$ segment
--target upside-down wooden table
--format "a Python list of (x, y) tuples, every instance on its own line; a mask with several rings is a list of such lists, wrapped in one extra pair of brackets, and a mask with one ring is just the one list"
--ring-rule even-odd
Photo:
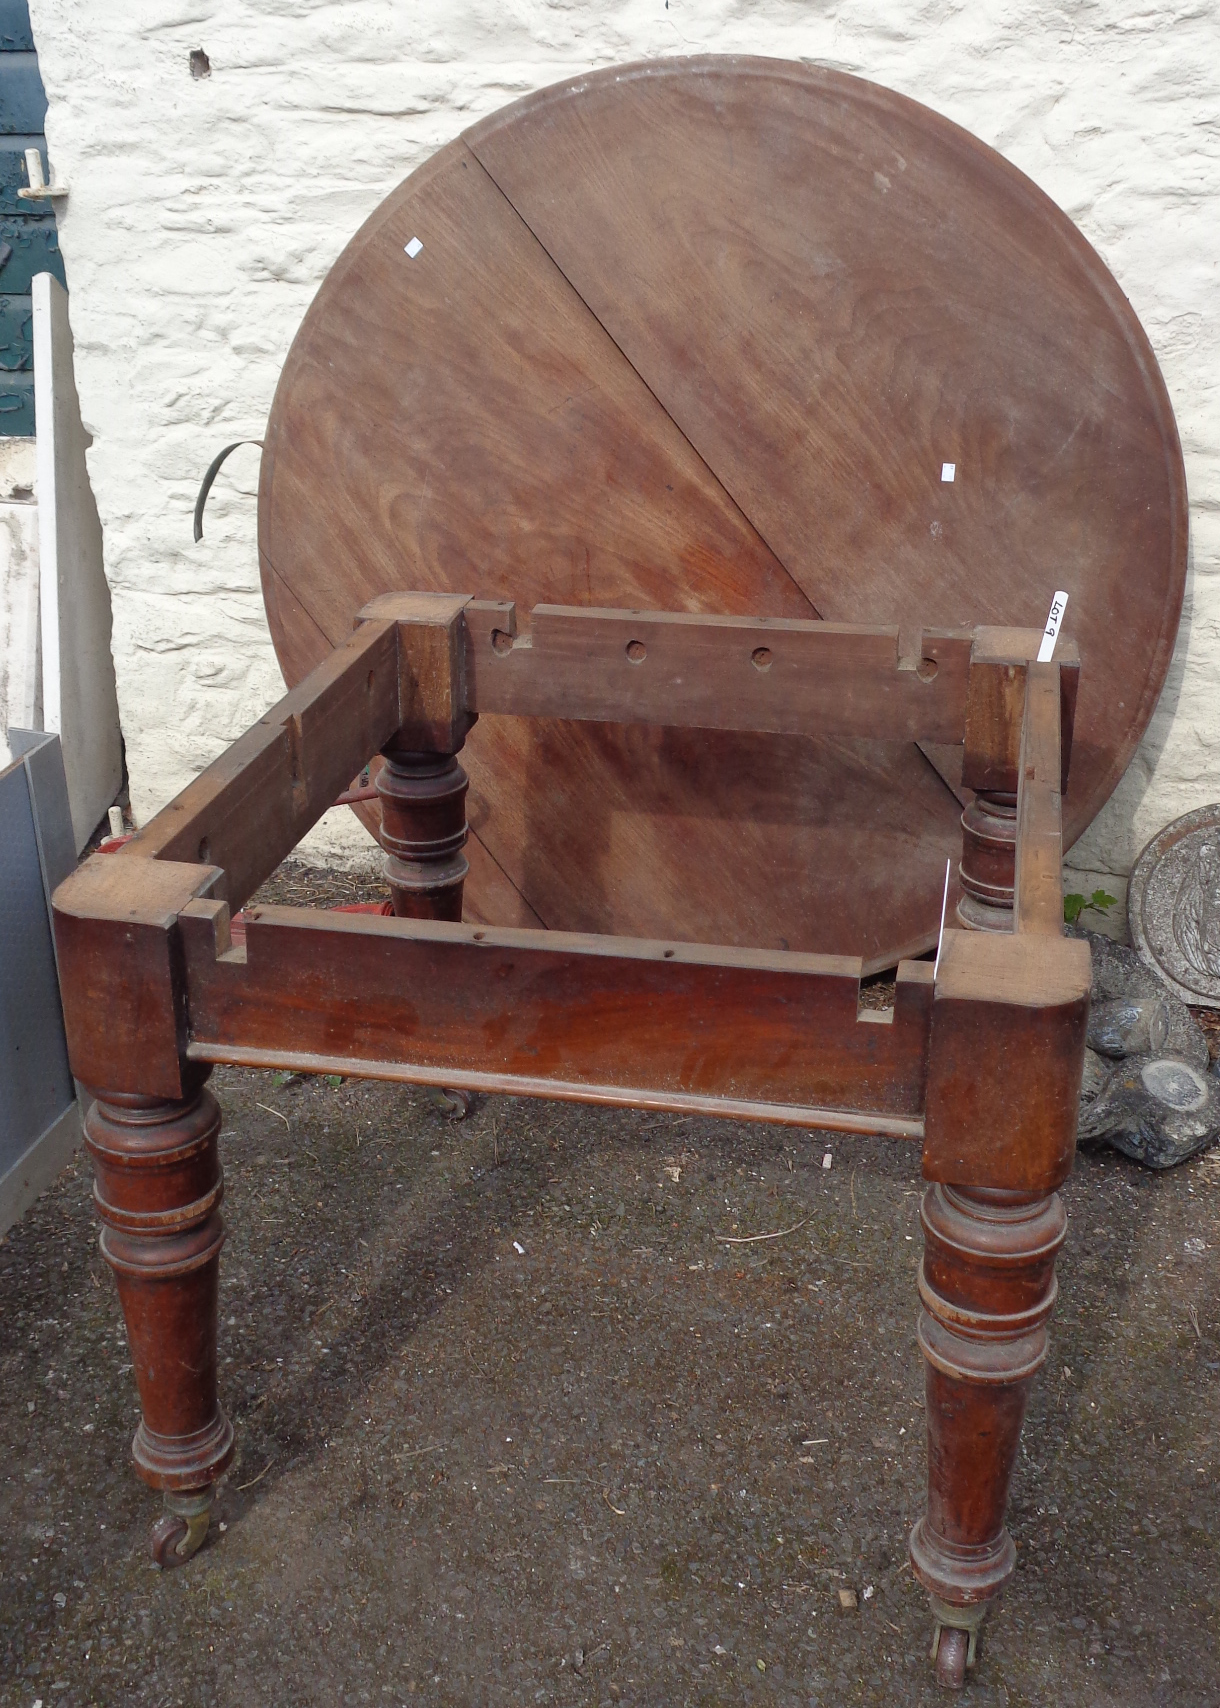
[[(911, 1539), (913, 1565), (932, 1597), (938, 1676), (960, 1685), (984, 1611), (1014, 1567), (1003, 1515), (1029, 1388), (1044, 1355), (1065, 1217), (1055, 1192), (1072, 1163), (1089, 989), (1088, 946), (1062, 936), (1062, 796), (1070, 838), (1104, 802), (1148, 720), (1168, 664), (1184, 583), (1185, 495), (1174, 423), (1155, 362), (1125, 299), (1070, 223), (1004, 161), (926, 110), (854, 79), (768, 62), (698, 60), (603, 74), (530, 99), (443, 151), (375, 214), (330, 274), (288, 359), (267, 436), (259, 532), (269, 621), (292, 692), (115, 856), (93, 857), (55, 894), (56, 928), (74, 1073), (98, 1095), (87, 1123), (104, 1252), (117, 1277), (141, 1398), (136, 1469), (166, 1496), (153, 1553), (166, 1566), (194, 1553), (234, 1443), (216, 1385), (221, 1118), (205, 1079), (218, 1061), (887, 1134), (921, 1144), (926, 1192), (919, 1338), (927, 1362), (928, 1506)], [(252, 906), (235, 941), (233, 914), (370, 760), (395, 919)], [(1055, 587), (1070, 591), (1069, 638), (1038, 664), (1039, 622)], [(937, 962), (909, 959), (936, 942), (946, 850), (957, 842), (960, 882)], [(860, 1009), (861, 972), (899, 961), (893, 1009)]]

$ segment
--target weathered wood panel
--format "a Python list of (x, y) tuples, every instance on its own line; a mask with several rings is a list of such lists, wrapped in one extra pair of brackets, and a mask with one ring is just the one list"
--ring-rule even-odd
[(219, 903), (189, 904), (181, 913), (192, 1059), (290, 1065), (530, 1094), (684, 1108), (811, 1125), (864, 1113), (864, 1129), (918, 1136), (932, 971), (925, 962), (902, 967), (892, 1019), (859, 1016), (859, 960), (751, 951), (262, 907), (247, 912), (244, 951), (228, 948), (227, 909)]
[(1060, 778), (1061, 774), (1060, 667), (1055, 663), (1033, 663), (1028, 666), (1020, 759), (1015, 862), (1014, 931), (1022, 933), (1061, 937), (1064, 925)]
[[(818, 613), (462, 143), (441, 152), (383, 205), (348, 247), (317, 298), (287, 359), (266, 435), (260, 502), (260, 548), (269, 620), (286, 677), (294, 682), (349, 631), (357, 610), (373, 596), (405, 585), (499, 599), (805, 619)], [(927, 946), (935, 932), (944, 859), (955, 848), (958, 807), (929, 764), (912, 750), (839, 742), (780, 749), (762, 738), (650, 736), (643, 756), (639, 732), (484, 722), (473, 729), (462, 758), (471, 780), (471, 827), (491, 860), (471, 865), (469, 906), (501, 919), (507, 881), (533, 915), (554, 926), (861, 952), (873, 966)], [(641, 805), (632, 804), (634, 774), (642, 762)], [(424, 247), (412, 261), (403, 248), (414, 235)], [(691, 772), (700, 777), (693, 828)], [(482, 874), (502, 879), (485, 893)]]
[(1169, 663), (1184, 590), (1187, 536), (1185, 478), (1171, 406), (1151, 347), (1120, 287), (1074, 225), (1032, 182), (974, 137), (905, 97), (831, 70), (759, 59), (709, 57), (618, 67), (534, 94), (469, 130), (468, 145), (825, 620), (954, 626), (977, 623), (1041, 625), (1055, 589), (1070, 591), (1066, 629), (1085, 661), (1065, 829), (1071, 843), (1112, 791), (1153, 711)]
[(398, 625), (386, 620), (364, 624), (191, 783), (128, 843), (116, 858), (211, 862), (225, 869), (229, 899), (235, 908), (256, 889), (329, 807), (353, 776), (397, 729), (400, 717)]
[(466, 606), (468, 704), (480, 713), (639, 723), (661, 726), (823, 736), (839, 739), (962, 741), (971, 643), (970, 633), (917, 635), (915, 656), (899, 661), (899, 630), (789, 620), (538, 606), (525, 619), (529, 631), (520, 634), (514, 605), (479, 602)]

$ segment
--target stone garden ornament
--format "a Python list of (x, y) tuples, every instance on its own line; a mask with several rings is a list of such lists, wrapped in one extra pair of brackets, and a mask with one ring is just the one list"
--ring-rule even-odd
[(1174, 821), (1148, 843), (1136, 863), (1129, 883), (1128, 906), (1131, 937), (1138, 951), (1185, 1003), (1220, 1008), (1220, 803), (1199, 808)]

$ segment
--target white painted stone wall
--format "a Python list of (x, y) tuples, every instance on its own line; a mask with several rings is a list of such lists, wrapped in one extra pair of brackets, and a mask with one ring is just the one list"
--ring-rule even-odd
[[(260, 433), (285, 353), (314, 291), (347, 239), (386, 192), (464, 126), (527, 91), (597, 65), (706, 50), (814, 60), (885, 83), (936, 108), (1004, 153), (1069, 212), (1112, 269), (1146, 326), (1166, 376), (1184, 444), (1192, 506), (1192, 563), (1179, 645), (1157, 716), (1120, 790), (1072, 856), (1085, 877), (1116, 890), (1144, 841), (1173, 816), (1220, 796), (1220, 374), (1220, 10), (1203, 0), (1099, 0), (1056, 6), (1037, 0), (397, 0), (41, 0), (30, 6), (50, 107), (46, 126), (53, 170), (72, 190), (60, 213), (84, 421), (95, 436), (89, 464), (105, 532), (121, 711), (137, 817), (166, 800), (281, 691), (260, 599), (255, 547), (256, 450), (237, 452), (213, 493), (204, 543), (191, 544), (191, 507), (202, 471), (223, 442)], [(357, 849), (360, 832), (344, 812), (326, 820), (312, 839), (319, 850)], [(189, 53), (206, 50), (212, 75), (192, 80)]]

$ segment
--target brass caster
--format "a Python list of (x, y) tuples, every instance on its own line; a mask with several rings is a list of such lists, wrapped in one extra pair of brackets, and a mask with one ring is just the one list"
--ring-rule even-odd
[(211, 1487), (200, 1491), (165, 1491), (163, 1497), (166, 1510), (162, 1517), (153, 1525), (150, 1538), (153, 1559), (161, 1569), (170, 1569), (186, 1563), (201, 1547), (209, 1526), (213, 1491)]
[(954, 1606), (930, 1596), (934, 1622), (931, 1657), (935, 1665), (937, 1683), (945, 1688), (957, 1690), (963, 1688), (966, 1670), (975, 1665), (978, 1632), (987, 1611), (987, 1602), (964, 1607)]
[(936, 1681), (942, 1687), (957, 1690), (963, 1688), (970, 1644), (969, 1634), (958, 1628), (939, 1628), (936, 1656)]
[(452, 1121), (463, 1121), (470, 1113), (474, 1104), (474, 1094), (464, 1090), (430, 1086), (425, 1088), (427, 1099), (436, 1110)]

